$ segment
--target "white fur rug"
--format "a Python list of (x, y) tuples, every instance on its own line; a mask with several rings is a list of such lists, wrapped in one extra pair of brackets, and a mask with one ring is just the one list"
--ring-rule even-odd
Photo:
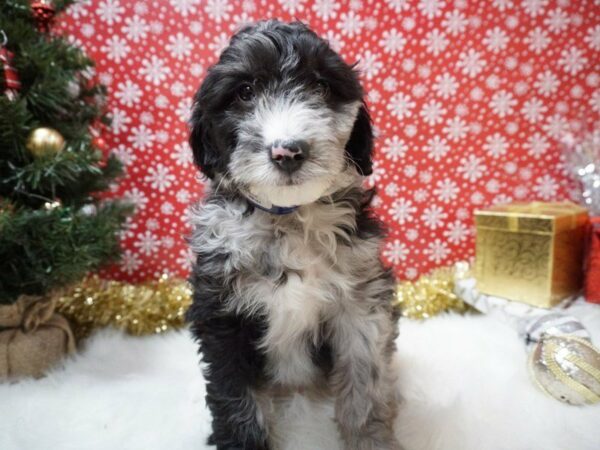
[[(115, 331), (103, 331), (89, 341), (83, 351), (44, 379), (0, 386), (0, 450), (92, 450), (165, 450), (209, 449), (205, 442), (209, 429), (209, 414), (204, 405), (204, 387), (197, 363), (196, 349), (187, 332), (141, 338), (127, 337)], [(403, 320), (398, 344), (399, 390), (405, 399), (397, 423), (397, 434), (406, 449), (479, 450), (511, 449), (582, 450), (600, 449), (600, 406), (575, 407), (562, 404), (538, 391), (528, 378), (523, 346), (513, 331), (487, 317), (447, 315), (421, 323)], [(297, 397), (283, 424), (289, 443), (285, 450), (335, 450), (341, 448), (331, 421), (323, 418), (331, 413), (330, 406), (312, 405)], [(600, 345), (600, 306), (579, 305), (570, 309), (594, 335), (594, 343)]]

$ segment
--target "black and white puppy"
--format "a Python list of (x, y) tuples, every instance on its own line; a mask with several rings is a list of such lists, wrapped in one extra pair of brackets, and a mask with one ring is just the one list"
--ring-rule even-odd
[(371, 173), (372, 129), (357, 73), (332, 50), (326, 42), (301, 23), (288, 24), (272, 20), (249, 26), (237, 33), (207, 75), (195, 97), (190, 140), (196, 164), (212, 182), (205, 200), (192, 214), (194, 231), (189, 241), (198, 258), (191, 277), (195, 297), (187, 317), (200, 346), (207, 384), (207, 403), (213, 415), (213, 433), (209, 441), (220, 449), (279, 449), (274, 427), (281, 402), (298, 392), (317, 399), (335, 399), (335, 419), (346, 448), (360, 450), (394, 450), (399, 448), (391, 427), (396, 413), (395, 374), (390, 366), (398, 322), (391, 305), (394, 285), (391, 273), (382, 267), (379, 258), (382, 229), (368, 209), (369, 195), (360, 185), (364, 175)]

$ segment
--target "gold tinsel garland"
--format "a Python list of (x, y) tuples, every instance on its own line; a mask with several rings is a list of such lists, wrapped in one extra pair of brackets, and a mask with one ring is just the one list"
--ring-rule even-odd
[(470, 266), (465, 262), (460, 262), (453, 266), (434, 270), (430, 274), (421, 276), (417, 281), (410, 281), (402, 282), (397, 285), (395, 305), (400, 308), (402, 316), (412, 319), (424, 320), (443, 312), (452, 311), (463, 313), (472, 309), (469, 305), (460, 299), (454, 292), (454, 282), (457, 277), (461, 278), (467, 275)]
[[(57, 310), (69, 320), (78, 339), (88, 336), (94, 329), (110, 326), (123, 330), (133, 335), (159, 334), (183, 326), (185, 312), (191, 303), (191, 289), (187, 281), (162, 275), (158, 281), (152, 281), (135, 285), (123, 282), (103, 280), (96, 276), (91, 276), (60, 294), (57, 301)], [(394, 305), (400, 308), (403, 317), (422, 320), (447, 311), (465, 312), (472, 309), (454, 294), (454, 281), (457, 276), (464, 276), (466, 263), (460, 263), (452, 267), (437, 269), (413, 282), (402, 282), (397, 285)]]
[(191, 303), (191, 289), (186, 281), (163, 275), (158, 280), (134, 285), (122, 282), (102, 280), (96, 276), (89, 277), (66, 291), (58, 298), (57, 309), (69, 320), (78, 339), (88, 336), (95, 328), (110, 326), (121, 329), (133, 335), (157, 334), (183, 327), (185, 312)]

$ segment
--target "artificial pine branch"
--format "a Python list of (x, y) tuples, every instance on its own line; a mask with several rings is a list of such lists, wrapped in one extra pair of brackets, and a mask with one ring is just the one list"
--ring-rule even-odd
[[(100, 195), (122, 172), (121, 163), (114, 157), (105, 155), (92, 144), (91, 127), (109, 123), (96, 98), (107, 94), (105, 87), (92, 81), (94, 63), (82, 51), (62, 37), (38, 31), (29, 0), (0, 0), (0, 28), (8, 37), (8, 50), (14, 53), (12, 65), (19, 75), (21, 86), (16, 99), (11, 100), (3, 95), (0, 82), (0, 303), (11, 303), (21, 294), (40, 295), (78, 279), (108, 262), (115, 260), (119, 256), (118, 234), (132, 208), (119, 201), (100, 201)], [(52, 127), (65, 139), (64, 148), (48, 152), (32, 152), (27, 143), (29, 134), (38, 127)], [(53, 0), (57, 15), (73, 0)]]

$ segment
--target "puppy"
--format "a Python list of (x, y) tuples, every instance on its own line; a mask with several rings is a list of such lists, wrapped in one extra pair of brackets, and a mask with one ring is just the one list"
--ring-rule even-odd
[(392, 307), (394, 283), (390, 271), (383, 268), (378, 257), (383, 229), (368, 209), (370, 195), (360, 186), (364, 176), (371, 173), (372, 130), (358, 74), (333, 51), (326, 42), (301, 23), (288, 24), (272, 20), (249, 26), (238, 32), (207, 75), (194, 99), (190, 141), (196, 164), (212, 182), (205, 200), (192, 214), (194, 229), (189, 241), (197, 257), (191, 278), (195, 297), (187, 316), (200, 348), (207, 385), (206, 402), (213, 416), (211, 443), (221, 450), (241, 449), (258, 450), (278, 448), (274, 427), (280, 402), (299, 392), (317, 399), (335, 399), (335, 420), (347, 450), (400, 449), (391, 428), (396, 412), (395, 376), (390, 366), (397, 329), (397, 318)]

